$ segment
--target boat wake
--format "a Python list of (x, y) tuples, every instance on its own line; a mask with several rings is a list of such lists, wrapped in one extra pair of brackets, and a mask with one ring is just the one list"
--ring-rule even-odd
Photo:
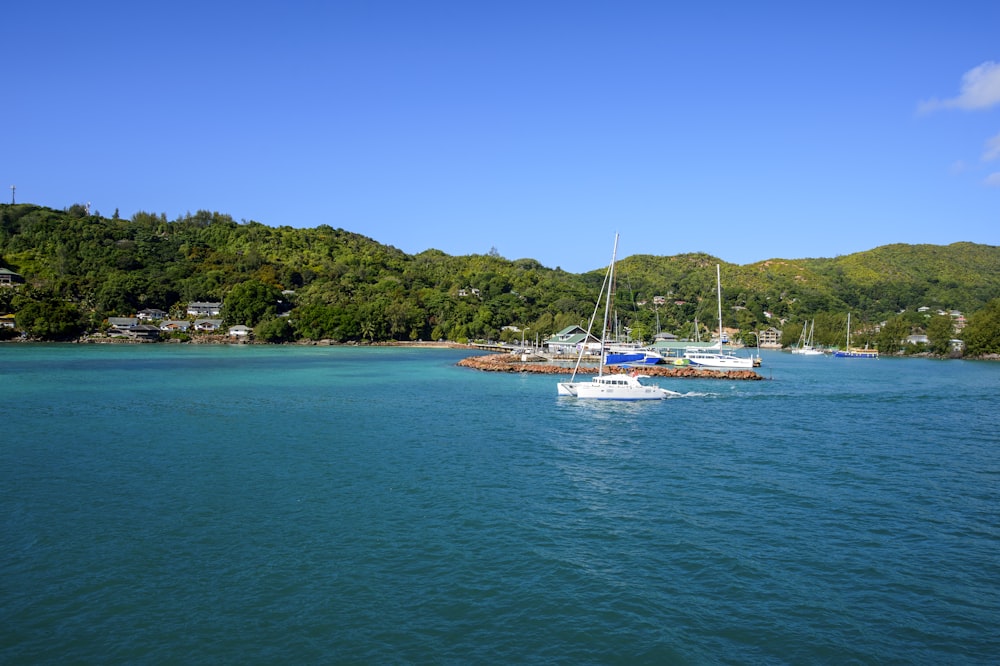
[(718, 397), (719, 393), (713, 393), (693, 391), (684, 393), (663, 389), (667, 399), (680, 398), (714, 397)]

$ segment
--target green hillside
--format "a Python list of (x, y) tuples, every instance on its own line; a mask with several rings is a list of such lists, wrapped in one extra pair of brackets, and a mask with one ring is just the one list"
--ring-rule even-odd
[[(312, 228), (270, 227), (254, 222), (238, 223), (227, 215), (202, 211), (168, 221), (164, 215), (138, 213), (128, 220), (90, 215), (79, 204), (62, 211), (28, 204), (0, 205), (0, 267), (16, 272), (26, 280), (21, 289), (0, 289), (0, 310), (36, 324), (32, 331), (46, 338), (99, 329), (108, 316), (132, 315), (143, 308), (158, 308), (181, 318), (190, 301), (224, 301), (226, 322), (257, 326), (260, 339), (409, 340), (521, 337), (503, 327), (516, 326), (533, 339), (587, 320), (605, 268), (578, 275), (548, 268), (531, 259), (509, 261), (497, 255), (450, 256), (432, 249), (412, 256), (361, 235), (324, 225)], [(875, 323), (904, 316), (911, 331), (926, 323), (914, 314), (920, 306), (975, 313), (1000, 294), (1000, 247), (958, 242), (948, 246), (896, 244), (836, 258), (773, 259), (739, 267), (702, 253), (662, 257), (636, 254), (619, 262), (618, 317), (636, 335), (648, 338), (658, 329), (688, 337), (696, 319), (704, 330), (716, 328), (715, 265), (721, 263), (725, 325), (752, 332), (773, 325), (795, 335), (805, 320), (816, 318), (819, 341), (836, 345), (843, 335), (847, 312), (852, 312), (862, 337)]]

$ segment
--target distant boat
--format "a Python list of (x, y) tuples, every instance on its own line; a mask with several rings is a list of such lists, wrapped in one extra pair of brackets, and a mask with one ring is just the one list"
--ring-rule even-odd
[(707, 348), (688, 348), (685, 352), (683, 359), (688, 361), (690, 365), (698, 367), (716, 369), (751, 369), (755, 366), (753, 358), (741, 357), (729, 352), (721, 352), (719, 346), (714, 346)]
[(636, 344), (611, 345), (605, 355), (605, 365), (628, 365), (632, 366), (639, 365), (655, 365), (664, 361), (663, 356), (656, 351)]
[(755, 365), (753, 358), (739, 356), (731, 352), (724, 352), (722, 346), (725, 336), (722, 323), (721, 275), (720, 264), (717, 264), (717, 288), (719, 331), (719, 339), (717, 343), (709, 347), (687, 347), (683, 356), (694, 366), (717, 369), (753, 369)]
[(813, 345), (814, 327), (814, 321), (813, 319), (809, 327), (803, 326), (803, 330), (797, 348), (792, 349), (792, 354), (807, 355), (823, 355), (824, 351), (816, 349)]
[(875, 349), (868, 349), (867, 347), (863, 349), (857, 348), (851, 348), (850, 344), (851, 326), (851, 314), (849, 311), (847, 323), (847, 337), (845, 350), (835, 352), (833, 356), (844, 358), (879, 358), (879, 352)]
[(604, 360), (606, 366), (640, 363), (645, 358), (645, 354), (638, 350), (634, 351), (619, 350), (610, 350), (605, 353)]
[(588, 381), (575, 381), (583, 351), (581, 351), (569, 382), (558, 382), (556, 393), (560, 396), (569, 396), (584, 399), (613, 400), (660, 400), (677, 393), (652, 385), (643, 384), (642, 379), (647, 378), (636, 370), (626, 373), (613, 373), (605, 374), (606, 360), (605, 346), (609, 330), (609, 319), (614, 288), (614, 272), (616, 260), (618, 237), (616, 233), (612, 258), (602, 289), (598, 296), (588, 332), (592, 329), (599, 308), (602, 293), (605, 297), (604, 315), (602, 323), (601, 352), (597, 375)]

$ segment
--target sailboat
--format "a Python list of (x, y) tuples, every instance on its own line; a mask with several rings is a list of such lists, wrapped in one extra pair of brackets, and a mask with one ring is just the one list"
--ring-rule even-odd
[(614, 272), (617, 252), (618, 236), (616, 233), (611, 262), (601, 292), (598, 297), (588, 330), (592, 330), (600, 304), (602, 293), (605, 299), (602, 327), (600, 358), (597, 375), (586, 381), (575, 381), (583, 353), (582, 347), (569, 382), (557, 383), (557, 392), (559, 396), (570, 396), (583, 399), (614, 400), (659, 400), (678, 393), (661, 388), (655, 385), (646, 385), (641, 381), (647, 377), (636, 370), (626, 373), (605, 373), (606, 365), (606, 357), (605, 348), (610, 330), (609, 316), (612, 311), (612, 294), (614, 290)]
[(875, 349), (868, 349), (867, 347), (863, 349), (857, 348), (851, 348), (850, 344), (851, 324), (851, 314), (849, 311), (847, 323), (847, 337), (845, 350), (835, 352), (833, 356), (844, 358), (878, 358), (880, 353)]
[(802, 337), (801, 335), (798, 347), (792, 350), (792, 354), (807, 355), (823, 355), (823, 351), (816, 349), (813, 344), (814, 328), (814, 321), (813, 319), (809, 327), (803, 326)]
[(694, 366), (717, 369), (754, 369), (754, 358), (737, 356), (731, 352), (723, 352), (722, 345), (725, 338), (722, 322), (721, 277), (721, 265), (717, 264), (717, 294), (718, 304), (719, 338), (717, 343), (709, 347), (687, 347), (684, 354), (684, 358), (689, 360), (690, 364)]

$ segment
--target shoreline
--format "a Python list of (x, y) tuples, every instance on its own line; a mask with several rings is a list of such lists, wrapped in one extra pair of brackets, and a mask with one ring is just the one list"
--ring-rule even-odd
[[(188, 340), (164, 339), (155, 341), (130, 339), (119, 337), (86, 337), (58, 340), (46, 340), (22, 338), (18, 337), (0, 340), (0, 344), (147, 344), (171, 344), (194, 345), (207, 344), (234, 345), (277, 346), (342, 346), (365, 347), (406, 347), (432, 349), (455, 349), (482, 350), (477, 345), (445, 341), (421, 341), (337, 342), (329, 339), (317, 340), (302, 340), (289, 342), (275, 343), (233, 339), (227, 336), (208, 334), (201, 334)], [(977, 356), (969, 356), (941, 355), (928, 352), (908, 353), (885, 353), (880, 355), (886, 358), (920, 358), (941, 360), (1000, 361), (1000, 354), (989, 354)], [(650, 376), (681, 376), (673, 373), (681, 368), (655, 366), (647, 366), (643, 371)], [(544, 374), (571, 374), (561, 366), (552, 366), (553, 370), (544, 372), (537, 370), (524, 370), (522, 371)], [(481, 368), (476, 368), (485, 370), (513, 372), (520, 370)], [(490, 356), (508, 356), (494, 352), (486, 354)], [(712, 371), (723, 373), (744, 371)], [(787, 351), (783, 349), (773, 349), (770, 351)], [(521, 361), (516, 361), (516, 365), (521, 365)]]

